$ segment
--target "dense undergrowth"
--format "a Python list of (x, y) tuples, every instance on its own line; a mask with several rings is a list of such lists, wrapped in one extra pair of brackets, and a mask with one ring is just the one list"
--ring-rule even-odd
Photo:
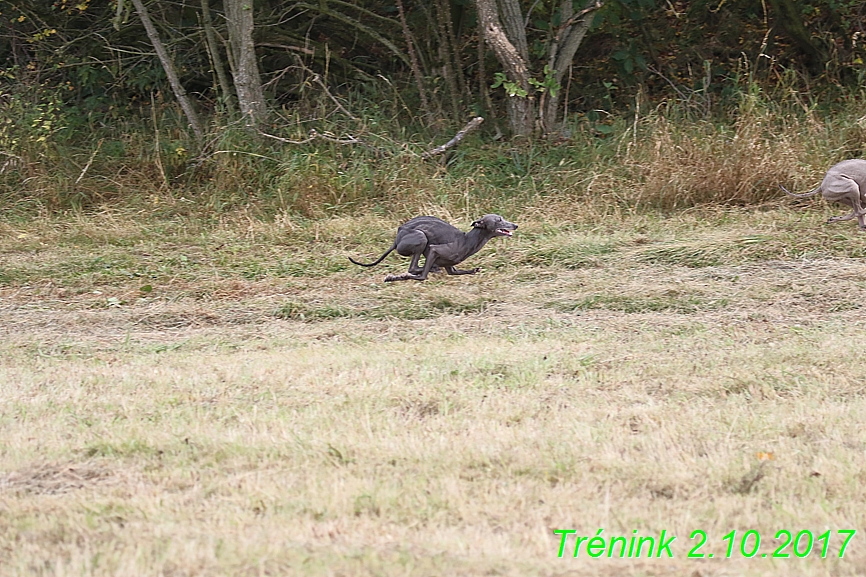
[[(43, 98), (8, 100), (0, 104), (19, 121), (5, 124), (0, 135), (5, 149), (0, 160), (0, 198), (7, 220), (51, 212), (123, 208), (158, 217), (180, 214), (212, 219), (242, 209), (258, 218), (270, 219), (283, 214), (306, 219), (358, 212), (407, 216), (432, 207), (440, 213), (489, 211), (516, 212), (529, 205), (546, 208), (560, 217), (588, 210), (605, 214), (711, 205), (734, 206), (753, 205), (779, 198), (778, 183), (795, 190), (812, 186), (831, 162), (861, 155), (866, 135), (862, 93), (847, 93), (828, 104), (777, 85), (769, 92), (752, 83), (726, 102), (700, 115), (687, 101), (646, 102), (638, 95), (631, 110), (617, 114), (572, 116), (562, 138), (526, 140), (497, 139), (494, 119), (438, 160), (421, 160), (420, 153), (448, 139), (405, 121), (404, 104), (346, 99), (344, 108), (353, 110), (349, 120), (326, 99), (286, 110), (259, 133), (253, 133), (221, 117), (212, 118), (208, 141), (198, 147), (184, 128), (175, 104), (155, 101), (122, 124), (102, 125), (91, 116), (86, 122)], [(312, 128), (332, 138), (296, 144), (273, 139), (268, 134), (297, 142), (304, 141)], [(336, 143), (337, 139), (357, 141), (352, 144)]]

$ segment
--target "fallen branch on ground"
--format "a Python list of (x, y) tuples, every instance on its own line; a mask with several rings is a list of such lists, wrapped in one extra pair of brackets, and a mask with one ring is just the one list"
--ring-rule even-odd
[(422, 153), (421, 156), (424, 160), (443, 153), (449, 149), (459, 144), (464, 137), (479, 126), (483, 122), (484, 118), (479, 116), (472, 119), (450, 140), (446, 143), (426, 152)]

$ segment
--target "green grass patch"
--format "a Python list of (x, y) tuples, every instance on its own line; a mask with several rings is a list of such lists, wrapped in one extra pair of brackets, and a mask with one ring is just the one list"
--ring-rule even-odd
[(538, 239), (535, 244), (520, 256), (517, 261), (520, 264), (543, 267), (551, 267), (572, 270), (600, 266), (604, 257), (616, 252), (616, 245), (612, 242), (580, 242), (569, 238), (567, 243), (558, 244), (556, 237)]
[(639, 249), (634, 258), (639, 262), (652, 265), (670, 265), (691, 268), (699, 268), (774, 260), (812, 259), (819, 258), (866, 258), (866, 246), (861, 242), (856, 229), (847, 230), (840, 227), (835, 231), (822, 228), (803, 230), (803, 224), (798, 224), (795, 231), (793, 226), (766, 234), (753, 234), (734, 237), (711, 237), (707, 234), (702, 234), (698, 238), (664, 243)]
[(444, 315), (455, 315), (482, 312), (492, 299), (486, 298), (463, 298), (454, 296), (430, 295), (413, 295), (412, 298), (404, 299), (395, 298), (391, 299), (385, 298), (369, 305), (336, 303), (324, 304), (312, 302), (290, 301), (278, 307), (273, 313), (276, 318), (309, 322), (346, 318), (371, 319), (389, 319), (419, 320), (433, 318)]
[(608, 310), (629, 313), (673, 312), (684, 314), (690, 314), (704, 311), (720, 309), (728, 305), (728, 299), (709, 299), (701, 296), (689, 295), (628, 296), (624, 295), (601, 295), (589, 295), (575, 301), (563, 301), (550, 303), (546, 306), (562, 312), (572, 312), (594, 310)]

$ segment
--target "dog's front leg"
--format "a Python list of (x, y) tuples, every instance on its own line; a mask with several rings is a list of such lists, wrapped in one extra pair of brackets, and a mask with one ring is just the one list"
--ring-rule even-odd
[(438, 255), (436, 247), (429, 247), (425, 255), (426, 258), (424, 267), (420, 274), (407, 277), (413, 280), (424, 281), (430, 272), (435, 269), (437, 270), (440, 268), (436, 264), (436, 260)]
[[(416, 275), (420, 274), (423, 270), (419, 263), (420, 259), (420, 254), (414, 256), (409, 268), (408, 272)], [(437, 273), (441, 270), (439, 266), (434, 263), (431, 267), (429, 271), (431, 273)]]

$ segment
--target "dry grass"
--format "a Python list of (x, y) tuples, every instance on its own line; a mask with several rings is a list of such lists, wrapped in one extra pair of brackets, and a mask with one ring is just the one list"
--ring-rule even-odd
[[(376, 253), (387, 245), (394, 223), (378, 218), (327, 220), (316, 224), (235, 222), (209, 229), (185, 221), (141, 223), (120, 215), (0, 226), (0, 520), (0, 574), (5, 575), (766, 575), (863, 575), (866, 557), (859, 532), (839, 560), (840, 529), (862, 529), (865, 520), (866, 398), (858, 352), (864, 326), (858, 315), (866, 276), (861, 237), (852, 226), (822, 227), (819, 212), (711, 212), (560, 223), (538, 210), (510, 216), (522, 225), (516, 238), (493, 242), (472, 260), (486, 269), (476, 277), (435, 276), (423, 284), (383, 285), (384, 269), (347, 268), (344, 256)], [(675, 534), (674, 559), (558, 558), (554, 528), (585, 535)], [(771, 554), (777, 530), (834, 531), (828, 557), (722, 559), (724, 533), (758, 530)], [(715, 559), (688, 560), (689, 533), (705, 529)]]
[[(631, 203), (642, 205), (669, 207), (687, 207), (699, 204), (745, 205), (768, 201), (778, 196), (777, 183), (800, 180), (799, 167), (801, 159), (808, 156), (809, 140), (803, 137), (811, 132), (794, 119), (794, 127), (783, 129), (775, 118), (762, 111), (755, 111), (753, 106), (746, 106), (738, 120), (730, 127), (701, 122), (683, 125), (660, 117), (651, 116), (643, 121), (641, 139), (628, 143), (623, 165), (626, 175), (623, 190), (631, 191)], [(609, 176), (615, 176), (622, 169), (614, 169)]]
[(561, 187), (575, 194), (590, 194), (626, 211), (641, 207), (686, 208), (696, 206), (746, 206), (775, 201), (779, 195), (778, 184), (783, 183), (798, 190), (807, 190), (816, 186), (824, 172), (833, 162), (863, 156), (863, 137), (866, 125), (860, 115), (839, 114), (821, 118), (812, 113), (806, 113), (792, 100), (786, 103), (767, 100), (758, 93), (743, 94), (738, 108), (731, 111), (730, 120), (722, 122), (717, 119), (687, 119), (678, 114), (676, 105), (662, 106), (635, 117), (614, 141), (617, 150), (608, 163), (601, 160), (588, 163), (574, 171), (576, 178), (561, 183)]

